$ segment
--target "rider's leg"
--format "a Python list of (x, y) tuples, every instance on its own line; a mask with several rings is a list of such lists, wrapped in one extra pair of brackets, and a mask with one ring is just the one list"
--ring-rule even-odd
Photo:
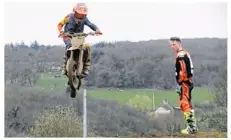
[(91, 49), (89, 45), (90, 44), (85, 43), (87, 44), (84, 44), (84, 48), (83, 61), (83, 73), (81, 73), (85, 76), (87, 76), (89, 74), (91, 63)]
[(197, 132), (197, 128), (195, 115), (192, 105), (191, 100), (191, 96), (192, 86), (191, 88), (188, 84), (184, 83), (181, 86), (181, 90), (180, 103), (181, 109), (184, 114), (184, 118), (187, 124), (187, 126), (185, 130), (184, 128), (181, 132), (181, 133), (186, 134), (190, 134), (195, 133)]
[(70, 47), (71, 45), (70, 39), (69, 41), (67, 38), (62, 39), (64, 40), (65, 46), (65, 52), (63, 58), (62, 69), (62, 73), (63, 75), (67, 75), (66, 65), (67, 61), (67, 56), (66, 49)]

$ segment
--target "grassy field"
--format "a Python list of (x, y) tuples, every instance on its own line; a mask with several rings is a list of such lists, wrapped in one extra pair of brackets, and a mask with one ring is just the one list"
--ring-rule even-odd
[[(150, 97), (151, 100), (154, 92), (155, 105), (157, 106), (165, 99), (169, 100), (172, 104), (177, 105), (178, 105), (178, 101), (179, 97), (174, 91), (162, 91), (146, 89), (124, 89), (124, 92), (113, 90), (109, 91), (106, 89), (91, 89), (93, 90), (88, 90), (89, 95), (98, 98), (113, 100), (116, 100), (120, 102), (121, 104), (125, 104), (127, 103), (129, 99), (133, 98), (136, 94), (142, 95), (146, 95)], [(195, 90), (193, 92), (193, 96), (192, 100), (194, 103), (199, 102), (203, 102), (210, 99), (211, 98), (206, 88), (195, 88)], [(150, 104), (150, 108), (152, 105), (153, 104)]]
[[(37, 84), (39, 85), (37, 86), (47, 89), (53, 89), (59, 91), (57, 90), (61, 90), (65, 88), (65, 83), (66, 85), (67, 78), (65, 78), (65, 77), (61, 75), (61, 77), (59, 78), (54, 78), (54, 77), (56, 73), (43, 73), (43, 74), (40, 75), (40, 79)], [(59, 73), (57, 73), (57, 74), (61, 74)]]
[[(151, 100), (154, 92), (155, 104), (155, 106), (158, 106), (164, 99), (168, 99), (171, 103), (177, 106), (178, 106), (179, 100), (178, 102), (179, 97), (178, 94), (176, 94), (174, 90), (168, 91), (163, 91), (148, 89), (124, 89), (123, 88), (124, 92), (119, 91), (115, 89), (110, 90), (99, 88), (92, 88), (88, 89), (88, 96), (104, 99), (112, 100), (116, 100), (122, 104), (125, 104), (132, 98), (137, 94), (142, 95), (146, 95), (150, 97)], [(43, 78), (39, 79), (38, 86), (43, 88), (47, 88), (59, 91), (65, 89), (65, 85), (67, 80), (68, 79), (63, 76), (60, 77), (62, 78), (54, 78), (52, 77), (56, 74), (52, 73), (50, 74), (48, 73), (43, 73)], [(193, 103), (201, 103), (207, 100), (211, 100), (211, 95), (209, 93), (207, 88), (203, 88), (195, 87), (192, 93), (192, 99)], [(152, 105), (150, 102), (149, 106), (151, 107)]]

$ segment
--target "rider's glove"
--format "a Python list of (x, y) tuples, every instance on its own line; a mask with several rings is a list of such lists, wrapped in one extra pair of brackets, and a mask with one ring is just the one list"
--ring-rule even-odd
[(99, 31), (101, 30), (97, 30), (96, 29), (95, 34), (99, 35), (97, 34), (103, 34)]
[(176, 87), (176, 93), (180, 94), (181, 92), (181, 86), (177, 84)]
[(60, 31), (60, 33), (58, 37), (63, 37), (64, 32), (62, 31)]

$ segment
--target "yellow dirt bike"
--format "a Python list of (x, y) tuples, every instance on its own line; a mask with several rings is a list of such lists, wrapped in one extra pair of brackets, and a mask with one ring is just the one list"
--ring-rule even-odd
[[(68, 81), (68, 85), (69, 85), (71, 89), (71, 92), (70, 97), (75, 99), (76, 95), (78, 89), (78, 92), (81, 86), (82, 80), (85, 77), (82, 75), (83, 65), (83, 60), (84, 44), (83, 46), (86, 37), (89, 35), (95, 36), (94, 35), (96, 34), (94, 32), (84, 33), (73, 33), (67, 32), (63, 34), (71, 40), (71, 47), (66, 50), (67, 56), (67, 62), (66, 66)], [(90, 53), (89, 55), (91, 55)]]

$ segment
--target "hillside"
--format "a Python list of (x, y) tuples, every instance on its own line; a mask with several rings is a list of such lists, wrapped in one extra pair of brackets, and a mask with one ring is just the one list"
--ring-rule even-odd
[[(108, 87), (129, 88), (148, 88), (169, 89), (174, 88), (175, 83), (174, 72), (174, 60), (175, 56), (170, 48), (167, 40), (149, 40), (151, 41), (131, 42), (122, 42), (108, 43), (104, 42), (96, 44), (92, 46), (92, 63), (90, 76), (86, 80), (86, 86)], [(28, 46), (23, 43), (19, 44), (7, 44), (5, 47), (5, 71), (10, 72), (8, 74), (12, 73), (14, 75), (6, 75), (6, 80), (12, 80), (18, 78), (14, 70), (16, 68), (24, 74), (23, 70), (28, 69), (28, 71), (35, 69), (33, 73), (54, 71), (60, 69), (64, 52), (64, 48), (60, 46), (49, 46), (39, 45), (36, 41), (29, 46)], [(195, 86), (202, 86), (206, 85), (211, 86), (212, 83), (217, 72), (226, 67), (227, 61), (227, 39), (209, 38), (202, 38), (198, 39), (182, 39), (183, 47), (190, 52), (194, 66), (194, 72)], [(23, 63), (24, 68), (19, 66)], [(25, 83), (27, 81), (21, 81), (21, 83)], [(34, 76), (29, 76), (33, 79)]]
[[(184, 125), (183, 123), (176, 125), (172, 122), (166, 121), (166, 118), (154, 119), (147, 115), (151, 111), (152, 91), (156, 93), (156, 107), (165, 97), (177, 106), (178, 96), (174, 91), (175, 86), (174, 69), (174, 55), (168, 45), (168, 40), (149, 40), (151, 41), (133, 42), (118, 42), (112, 43), (104, 42), (96, 44), (92, 47), (92, 66), (90, 76), (86, 78), (83, 88), (88, 88), (89, 94), (87, 101), (88, 113), (88, 124), (89, 136), (106, 137), (168, 137), (167, 134), (172, 133), (174, 137), (184, 137), (176, 134)], [(51, 46), (41, 45), (36, 41), (29, 46), (22, 43), (5, 45), (5, 137), (45, 136), (52, 137), (61, 135), (68, 137), (72, 136), (77, 137), (82, 137), (82, 128), (81, 126), (83, 113), (82, 94), (79, 94), (76, 99), (71, 99), (65, 91), (66, 78), (60, 75), (60, 67), (64, 51), (64, 48), (60, 46)], [(191, 53), (195, 68), (195, 86), (193, 100), (197, 109), (196, 111), (200, 133), (190, 137), (220, 137), (219, 135), (227, 132), (227, 39), (209, 38), (195, 39), (182, 39), (183, 44), (187, 50)], [(140, 97), (140, 99), (133, 101), (134, 97)], [(141, 108), (138, 104), (136, 103), (143, 103)], [(71, 117), (64, 114), (71, 114)], [(116, 91), (113, 89), (120, 89)]]

